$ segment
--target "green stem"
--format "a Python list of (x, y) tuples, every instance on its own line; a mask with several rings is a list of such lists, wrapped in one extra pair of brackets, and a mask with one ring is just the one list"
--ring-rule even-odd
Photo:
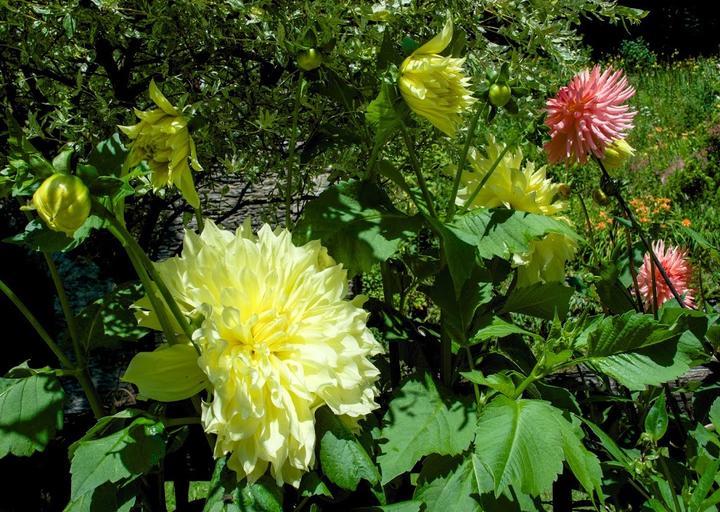
[(437, 218), (437, 216), (431, 195), (421, 169), (420, 163), (415, 149), (413, 141), (404, 123), (400, 123), (401, 132), (409, 154), (410, 162), (417, 179), (427, 205), (428, 211), (433, 218)]
[(379, 140), (375, 140), (371, 152), (367, 167), (366, 175), (370, 181), (375, 177), (377, 167), (376, 163), (383, 145)]
[[(631, 234), (629, 229), (625, 229), (627, 249), (629, 261), (629, 266), (631, 275), (636, 298), (638, 311), (641, 313), (644, 313), (644, 309), (639, 287), (636, 269), (635, 269), (632, 245), (632, 241)], [(655, 283), (653, 278), (653, 289)]]
[(614, 185), (614, 181), (607, 171), (604, 165), (600, 159), (595, 156), (595, 160), (598, 164), (603, 174), (604, 179), (613, 184), (612, 194), (616, 199), (621, 208), (624, 212), (639, 236), (644, 246), (650, 255), (652, 261), (657, 268), (674, 297), (682, 308), (688, 308), (675, 288), (665, 270), (644, 234), (642, 228), (637, 221), (633, 213), (625, 201), (618, 187)]
[(199, 424), (201, 423), (201, 419), (198, 417), (191, 416), (193, 417), (168, 418), (164, 419), (163, 422), (166, 427)]
[(16, 307), (31, 325), (40, 337), (57, 358), (62, 366), (69, 371), (74, 372), (75, 368), (73, 364), (67, 357), (36, 318), (14, 292), (0, 279), (0, 289)]
[(167, 339), (168, 343), (172, 344), (175, 339), (175, 330), (167, 316), (165, 307), (167, 306), (185, 335), (195, 345), (192, 339), (192, 331), (187, 320), (180, 310), (171, 294), (156, 271), (152, 263), (139, 245), (125, 227), (100, 203), (94, 202), (94, 207), (97, 213), (109, 223), (111, 233), (118, 239), (125, 249), (142, 283)]
[(511, 147), (514, 147), (517, 143), (534, 125), (534, 121), (532, 121), (512, 140), (510, 144), (507, 144), (498, 156), (494, 163), (468, 198), (463, 205), (460, 214), (465, 213), (469, 208), (483, 187), (490, 178), (500, 163)]
[(456, 209), (455, 201), (459, 188), (463, 171), (466, 163), (469, 151), (480, 117), (484, 111), (485, 103), (479, 103), (473, 117), (463, 146), (461, 155), (458, 163), (454, 180), (448, 204), (446, 216), (447, 222), (451, 222), (454, 216)]
[[(478, 383), (472, 382), (478, 413), (482, 405), (482, 399), (480, 393)], [(465, 347), (469, 365), (470, 368), (473, 372), (475, 370), (475, 366), (470, 347)]]
[(197, 224), (198, 232), (198, 233), (202, 233), (204, 229), (204, 222), (202, 206), (200, 204), (195, 210), (195, 215)]
[(289, 149), (288, 152), (288, 159), (286, 167), (286, 190), (285, 205), (286, 209), (285, 216), (285, 226), (287, 230), (292, 230), (292, 221), (291, 212), (292, 202), (293, 180), (294, 159), (296, 150), (297, 136), (297, 131), (300, 103), (304, 81), (303, 73), (301, 70), (297, 85), (293, 114)]
[(583, 198), (581, 194), (578, 194), (578, 199), (579, 199), (585, 220), (589, 238), (590, 238), (593, 261), (600, 258), (597, 254), (597, 247), (596, 240), (594, 236), (594, 232), (587, 208)]
[(672, 497), (674, 506), (676, 512), (680, 512), (683, 510), (680, 505), (677, 495), (676, 488), (668, 467), (663, 457), (661, 455), (660, 460), (660, 464), (663, 474), (667, 480), (668, 484), (670, 485), (670, 489), (672, 493)]
[(95, 418), (98, 419), (105, 415), (104, 408), (93, 383), (87, 368), (85, 355), (80, 347), (76, 322), (65, 290), (54, 262), (48, 253), (42, 252), (49, 269), (51, 277), (57, 292), (63, 313), (67, 323), (68, 329), (77, 363), (76, 372), (76, 377), (84, 392)]
[(516, 389), (515, 396), (516, 398), (520, 397), (527, 387), (534, 382), (542, 378), (542, 375), (536, 373), (537, 367), (535, 367), (531, 372)]

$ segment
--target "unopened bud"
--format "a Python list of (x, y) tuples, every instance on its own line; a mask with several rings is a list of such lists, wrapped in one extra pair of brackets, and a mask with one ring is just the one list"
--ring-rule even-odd
[(298, 56), (297, 61), (298, 66), (305, 71), (310, 71), (317, 68), (322, 65), (322, 55), (313, 48)]
[(505, 84), (493, 84), (489, 90), (489, 97), (490, 103), (494, 106), (499, 108), (504, 106), (510, 101), (511, 97), (511, 90), (509, 86)]
[(34, 194), (32, 201), (38, 214), (50, 229), (65, 233), (70, 237), (83, 224), (90, 214), (91, 206), (90, 191), (81, 179), (75, 176), (60, 174), (54, 174), (43, 182)]
[(635, 155), (635, 150), (623, 139), (616, 139), (611, 144), (606, 147), (602, 161), (606, 169), (615, 169), (621, 167), (630, 158)]
[(593, 189), (592, 196), (594, 202), (600, 206), (605, 206), (609, 204), (609, 199), (607, 195), (599, 188)]

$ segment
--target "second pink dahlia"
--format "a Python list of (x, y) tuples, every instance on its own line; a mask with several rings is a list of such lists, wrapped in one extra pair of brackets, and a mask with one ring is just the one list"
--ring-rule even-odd
[(599, 158), (603, 157), (606, 146), (617, 139), (623, 139), (633, 126), (632, 121), (636, 113), (625, 102), (634, 95), (635, 89), (629, 85), (622, 71), (609, 68), (602, 72), (597, 64), (592, 70), (585, 70), (576, 75), (567, 86), (562, 87), (554, 98), (549, 99), (546, 106), (547, 116), (545, 123), (550, 129), (551, 139), (545, 146), (549, 161), (554, 164), (561, 161), (585, 163), (590, 153)]
[[(663, 267), (677, 293), (683, 298), (683, 303), (689, 307), (694, 307), (694, 291), (691, 286), (692, 269), (687, 257), (687, 251), (675, 246), (665, 246), (663, 240), (653, 242), (653, 250)], [(646, 308), (651, 309), (653, 305), (653, 295), (651, 265), (651, 254), (646, 253), (638, 274), (638, 280), (639, 290)], [(658, 307), (674, 297), (669, 287), (656, 266), (655, 273), (657, 300)]]

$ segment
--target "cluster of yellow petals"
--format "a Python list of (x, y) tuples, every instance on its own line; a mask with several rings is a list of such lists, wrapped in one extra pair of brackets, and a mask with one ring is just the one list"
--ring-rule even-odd
[[(193, 336), (200, 354), (186, 341), (135, 356), (123, 378), (137, 385), (143, 396), (164, 401), (184, 399), (206, 387), (211, 397), (202, 407), (202, 422), (206, 432), (216, 434), (215, 457), (229, 456), (227, 466), (252, 483), (269, 470), (277, 483), (298, 486), (303, 474), (315, 465), (315, 411), (322, 405), (352, 421), (360, 419), (376, 408), (374, 383), (380, 373), (369, 359), (383, 350), (366, 326), (367, 312), (362, 309), (363, 297), (347, 300), (347, 274), (317, 241), (295, 247), (288, 231), (263, 226), (255, 236), (247, 224), (235, 233), (221, 229), (208, 220), (201, 236), (187, 231), (182, 255), (156, 264), (157, 270), (186, 315), (204, 318)], [(143, 308), (141, 323), (157, 329), (159, 325), (146, 298), (137, 305)]]
[(172, 184), (178, 188), (187, 202), (195, 208), (199, 207), (199, 198), (194, 185), (191, 168), (197, 171), (202, 170), (197, 158), (195, 144), (188, 131), (188, 121), (167, 99), (160, 91), (154, 81), (150, 81), (149, 96), (158, 108), (146, 111), (134, 110), (140, 122), (131, 126), (118, 126), (133, 142), (125, 165), (131, 168), (143, 161), (147, 162), (151, 170), (151, 182), (155, 189)]
[(405, 59), (400, 68), (399, 88), (403, 98), (409, 107), (417, 114), (427, 119), (437, 128), (449, 136), (454, 137), (461, 122), (461, 114), (469, 108), (475, 101), (469, 89), (471, 79), (466, 76), (462, 68), (465, 59), (444, 56), (440, 55), (451, 42), (453, 34), (453, 23), (449, 17), (441, 33), (417, 49)]
[[(472, 170), (462, 172), (461, 180), (462, 187), (457, 191), (456, 204), (463, 205), (471, 196), (498, 159), (498, 164), (469, 206), (477, 208), (493, 208), (502, 207), (535, 214), (552, 216), (570, 224), (569, 219), (559, 216), (567, 206), (566, 202), (557, 199), (561, 185), (547, 178), (545, 166), (536, 169), (533, 162), (526, 162), (523, 166), (523, 155), (521, 150), (509, 150), (499, 159), (505, 148), (503, 144), (496, 142), (493, 136), (489, 136), (484, 155), (475, 148), (470, 148), (468, 159)], [(530, 250), (526, 253), (513, 255), (513, 261), (518, 267), (518, 285), (525, 286), (538, 282), (554, 282), (563, 280), (566, 261), (573, 257), (577, 249), (577, 243), (563, 234), (550, 233), (543, 238), (530, 243)]]

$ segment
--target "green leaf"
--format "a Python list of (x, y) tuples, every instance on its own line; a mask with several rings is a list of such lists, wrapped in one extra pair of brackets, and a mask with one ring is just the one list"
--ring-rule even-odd
[(653, 442), (659, 441), (666, 433), (668, 425), (668, 416), (666, 408), (666, 402), (665, 395), (661, 393), (650, 408), (645, 418), (644, 424), (645, 432)]
[(31, 220), (27, 225), (23, 232), (11, 237), (4, 239), (5, 242), (23, 246), (33, 251), (51, 252), (67, 252), (79, 246), (90, 234), (93, 230), (98, 228), (103, 225), (103, 221), (97, 216), (91, 215), (80, 228), (76, 230), (72, 237), (68, 237), (65, 233), (51, 230), (44, 223), (38, 219)]
[(332, 493), (317, 472), (313, 471), (304, 475), (301, 481), (299, 491), (301, 496), (304, 497), (321, 496), (332, 497)]
[(488, 259), (495, 257), (510, 260), (513, 254), (526, 254), (532, 241), (549, 233), (559, 233), (575, 240), (580, 238), (567, 223), (551, 217), (506, 209), (477, 209), (455, 219), (452, 223), (444, 224), (434, 219), (427, 218), (432, 227), (442, 239), (449, 267), (456, 289), (461, 289), (463, 283), (470, 276), (473, 267), (471, 262), (477, 258)]
[(81, 441), (75, 449), (71, 464), (71, 499), (74, 500), (107, 482), (114, 483), (132, 479), (148, 471), (160, 461), (165, 453), (165, 434), (163, 424), (149, 418), (141, 417), (135, 419), (130, 425), (108, 436), (97, 439)]
[(581, 445), (578, 432), (564, 417), (561, 411), (542, 401), (521, 399), (513, 400), (504, 396), (498, 396), (484, 410), (479, 418), (475, 441), (475, 454), (492, 475), (496, 497), (509, 486), (535, 497), (548, 491), (558, 474), (562, 471), (563, 461), (567, 459), (569, 465), (580, 481), (589, 491), (600, 488), (600, 469), (598, 460)]
[(686, 331), (678, 336), (678, 329), (658, 322), (650, 315), (628, 312), (620, 316), (608, 317), (594, 324), (587, 336), (585, 360), (595, 369), (612, 377), (620, 383), (632, 390), (641, 390), (649, 385), (654, 386), (677, 378), (703, 357), (701, 341), (690, 331)]
[(462, 376), (471, 382), (490, 388), (509, 397), (514, 397), (516, 394), (516, 387), (513, 381), (506, 375), (502, 373), (493, 374), (486, 377), (478, 370), (473, 370), (468, 372), (460, 372)]
[(454, 400), (441, 393), (430, 375), (424, 374), (407, 380), (389, 404), (389, 408), (383, 420), (383, 427), (381, 435), (387, 442), (381, 445), (382, 453), (377, 459), (382, 475), (382, 483), (385, 484), (404, 472), (411, 470), (422, 457), (430, 454), (451, 455), (459, 454), (467, 448), (472, 440), (476, 418), (474, 407), (469, 402)]
[(478, 494), (478, 488), (474, 468), (470, 456), (464, 457), (441, 457), (435, 455), (428, 457), (418, 478), (418, 485), (412, 499), (425, 503), (425, 512), (446, 512), (450, 509), (465, 512), (479, 512), (483, 510), (480, 505), (472, 496)]
[(5, 117), (8, 125), (8, 137), (7, 142), (10, 149), (8, 159), (11, 163), (13, 167), (17, 168), (22, 163), (23, 167), (35, 177), (41, 179), (49, 176), (55, 172), (53, 166), (26, 138), (22, 129), (14, 118), (9, 114)]
[(77, 317), (78, 330), (81, 334), (81, 341), (86, 351), (99, 347), (109, 347), (123, 341), (132, 341), (140, 339), (149, 332), (146, 328), (139, 326), (131, 305), (144, 296), (144, 291), (139, 283), (131, 283), (119, 287), (85, 307)]
[(716, 398), (710, 409), (709, 416), (711, 421), (715, 427), (716, 431), (720, 432), (720, 398)]
[(378, 95), (368, 106), (366, 112), (366, 121), (375, 132), (375, 146), (384, 144), (401, 126), (402, 120), (393, 107), (393, 103), (396, 95), (392, 86), (384, 83)]
[(96, 145), (88, 156), (87, 163), (92, 166), (98, 171), (100, 176), (109, 176), (120, 177), (122, 174), (122, 168), (127, 155), (129, 151), (122, 143), (119, 133), (116, 132), (109, 138), (100, 142)]
[(70, 501), (63, 512), (105, 512), (109, 511), (118, 512), (130, 512), (136, 503), (136, 498), (141, 492), (133, 482), (127, 485), (119, 485), (110, 483), (106, 483), (101, 485), (92, 491), (84, 494)]
[(316, 413), (316, 426), (318, 431), (319, 447), (319, 458), (323, 473), (330, 481), (344, 489), (354, 491), (363, 478), (373, 484), (380, 480), (380, 476), (376, 467), (364, 447), (360, 442), (327, 407), (321, 407)]
[(307, 205), (295, 233), (305, 240), (320, 240), (328, 249), (331, 256), (355, 273), (369, 271), (374, 264), (387, 260), (396, 253), (402, 240), (414, 237), (421, 220), (417, 217), (410, 217), (395, 209), (386, 194), (376, 186), (367, 182), (349, 181), (332, 186)]
[(282, 491), (268, 475), (262, 477), (256, 482), (249, 485), (245, 479), (238, 483), (236, 474), (226, 467), (226, 458), (222, 458), (217, 461), (210, 484), (210, 488), (203, 512), (282, 512), (283, 496)]
[(510, 312), (521, 313), (545, 319), (552, 320), (556, 314), (561, 318), (565, 318), (569, 309), (569, 301), (574, 292), (573, 288), (565, 286), (561, 283), (536, 283), (531, 286), (513, 289), (507, 298), (502, 310), (506, 313)]
[(478, 330), (467, 343), (471, 346), (495, 338), (501, 338), (515, 334), (528, 336), (539, 339), (541, 338), (540, 336), (524, 329), (512, 323), (506, 321), (495, 315), (489, 325)]
[(43, 451), (55, 434), (63, 425), (63, 411), (62, 406), (65, 395), (58, 379), (52, 373), (38, 373), (31, 369), (19, 368), (10, 373), (16, 378), (0, 378), (0, 458), (10, 454), (18, 456), (29, 456), (38, 451)]

